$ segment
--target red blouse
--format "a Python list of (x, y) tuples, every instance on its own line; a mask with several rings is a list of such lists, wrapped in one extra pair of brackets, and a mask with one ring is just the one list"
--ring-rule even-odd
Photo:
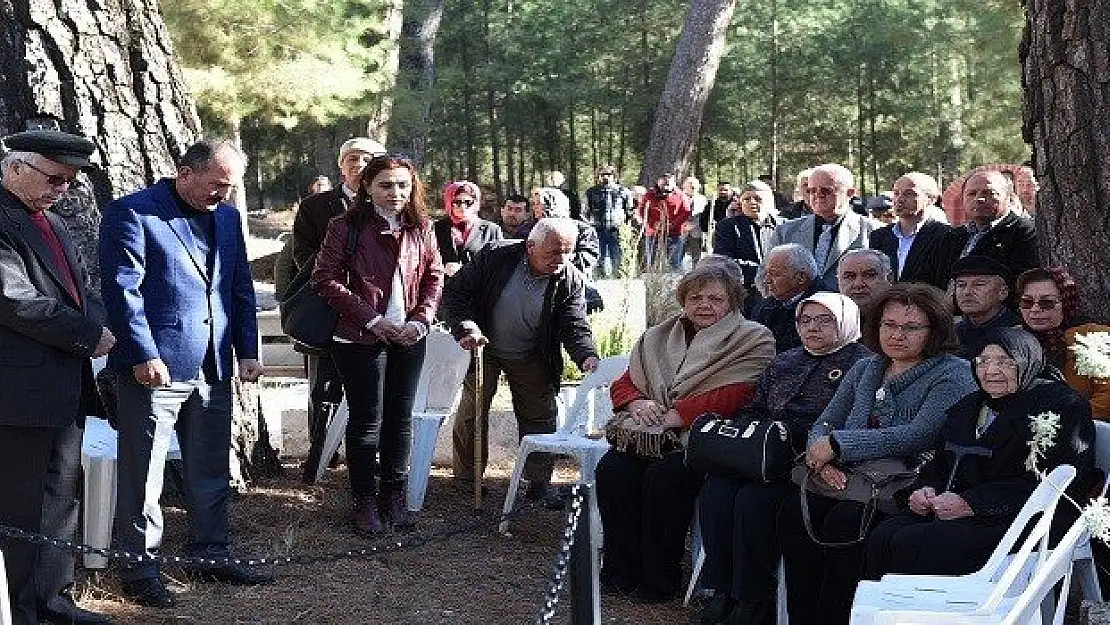
[[(713, 412), (729, 418), (750, 402), (754, 395), (756, 384), (752, 382), (731, 384), (699, 394), (675, 400), (674, 406), (683, 422), (683, 427), (688, 429), (697, 417), (707, 412)], [(610, 389), (611, 398), (614, 410), (622, 410), (635, 399), (650, 399), (633, 384), (627, 369), (623, 375), (612, 383)]]

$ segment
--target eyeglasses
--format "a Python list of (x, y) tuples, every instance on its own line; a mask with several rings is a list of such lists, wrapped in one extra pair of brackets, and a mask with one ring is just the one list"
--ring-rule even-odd
[(1034, 308), (1038, 308), (1045, 311), (1053, 310), (1061, 304), (1061, 300), (1056, 298), (1048, 297), (1043, 297), (1036, 299), (1029, 297), (1023, 297), (1019, 299), (1019, 307), (1024, 310), (1029, 310)]
[(922, 324), (899, 324), (889, 321), (884, 321), (880, 323), (881, 329), (889, 334), (894, 334), (901, 333), (907, 335), (920, 333), (928, 330), (931, 326)]
[(456, 199), (451, 201), (451, 205), (454, 207), (468, 207), (476, 204), (476, 201), (472, 199), (470, 200)]
[(972, 359), (977, 368), (986, 369), (992, 366), (1004, 371), (1017, 369), (1017, 363), (1013, 359), (1005, 357), (997, 357), (979, 356)]
[(799, 327), (805, 327), (811, 325), (815, 325), (819, 328), (824, 328), (834, 326), (837, 322), (835, 317), (833, 315), (825, 314), (820, 314), (818, 315), (801, 315), (796, 318), (796, 322)]
[(837, 189), (832, 187), (817, 187), (811, 186), (805, 189), (806, 194), (813, 195), (822, 198), (833, 196), (837, 194)]
[(54, 187), (68, 187), (76, 182), (75, 178), (65, 176), (58, 174), (51, 174), (28, 162), (23, 160), (19, 160), (20, 163), (45, 176), (47, 183)]

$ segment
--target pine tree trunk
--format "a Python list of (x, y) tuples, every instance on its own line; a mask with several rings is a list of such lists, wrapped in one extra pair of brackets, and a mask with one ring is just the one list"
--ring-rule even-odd
[(435, 74), (434, 46), (444, 11), (444, 0), (409, 0), (405, 5), (400, 51), (398, 83), (398, 95), (412, 100), (407, 106), (398, 108), (391, 119), (390, 134), (392, 140), (390, 147), (409, 154), (419, 166), (426, 161)]
[(1025, 93), (1024, 136), (1033, 147), (1035, 175), (1040, 185), (1035, 216), (1042, 264), (1062, 265), (1074, 275), (1080, 287), (1083, 312), (1095, 321), (1110, 323), (1110, 274), (1106, 270), (1110, 240), (1110, 109), (1110, 59), (1105, 52), (1110, 48), (1110, 3), (1079, 0), (1026, 0), (1027, 26), (1021, 52)]
[(686, 173), (698, 136), (705, 104), (713, 87), (721, 58), (724, 52), (727, 31), (737, 0), (693, 0), (686, 15), (681, 35), (655, 115), (649, 144), (638, 183), (647, 186), (659, 175), (672, 171), (681, 177)]
[[(1, 136), (29, 129), (47, 128), (82, 134), (92, 139), (98, 149), (92, 156), (98, 167), (84, 176), (53, 210), (65, 219), (99, 288), (97, 240), (101, 206), (115, 198), (146, 187), (161, 178), (175, 175), (174, 161), (201, 133), (193, 101), (187, 92), (156, 0), (77, 0), (61, 4), (48, 0), (0, 0), (0, 132)], [(236, 431), (255, 432), (253, 438), (239, 437), (240, 454), (233, 450), (233, 462), (241, 468), (234, 480), (241, 484), (252, 472), (251, 457), (260, 455), (258, 433), (257, 416), (239, 409), (244, 400), (241, 392), (235, 403)]]

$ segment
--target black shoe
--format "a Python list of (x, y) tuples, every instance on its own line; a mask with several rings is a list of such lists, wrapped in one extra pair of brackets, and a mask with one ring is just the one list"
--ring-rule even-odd
[(271, 572), (234, 564), (227, 564), (222, 566), (185, 569), (185, 575), (193, 581), (208, 582), (217, 582), (233, 585), (250, 586), (267, 584), (274, 581), (274, 576)]
[(740, 600), (736, 601), (731, 611), (726, 618), (720, 621), (721, 625), (772, 625), (774, 621), (774, 602), (757, 602)]
[(378, 512), (381, 519), (392, 526), (395, 531), (404, 532), (412, 531), (415, 527), (417, 520), (417, 514), (407, 509), (405, 492), (404, 487), (393, 489), (384, 489), (379, 492), (377, 499)]
[(158, 577), (123, 581), (121, 587), (122, 594), (131, 602), (148, 607), (165, 608), (173, 607), (176, 602), (174, 597)]
[(108, 616), (98, 613), (81, 609), (68, 594), (60, 594), (49, 600), (46, 604), (39, 607), (38, 612), (39, 621), (60, 625), (111, 625), (113, 621)]

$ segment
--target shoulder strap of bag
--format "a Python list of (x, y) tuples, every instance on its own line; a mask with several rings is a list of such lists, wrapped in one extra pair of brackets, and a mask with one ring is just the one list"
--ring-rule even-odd
[(358, 246), (358, 240), (361, 228), (356, 221), (348, 220), (348, 226), (347, 239), (345, 249), (345, 255), (349, 258), (353, 256)]
[[(863, 503), (860, 526), (857, 532), (857, 538), (843, 542), (826, 542), (818, 538), (813, 528), (808, 502), (808, 483), (814, 478), (815, 472), (808, 469), (799, 489), (801, 515), (806, 532), (813, 541), (821, 546), (834, 548), (852, 546), (867, 540), (867, 533), (873, 519), (877, 505), (878, 489), (873, 486), (871, 496), (867, 502)], [(845, 469), (846, 474), (852, 475), (851, 469)]]

